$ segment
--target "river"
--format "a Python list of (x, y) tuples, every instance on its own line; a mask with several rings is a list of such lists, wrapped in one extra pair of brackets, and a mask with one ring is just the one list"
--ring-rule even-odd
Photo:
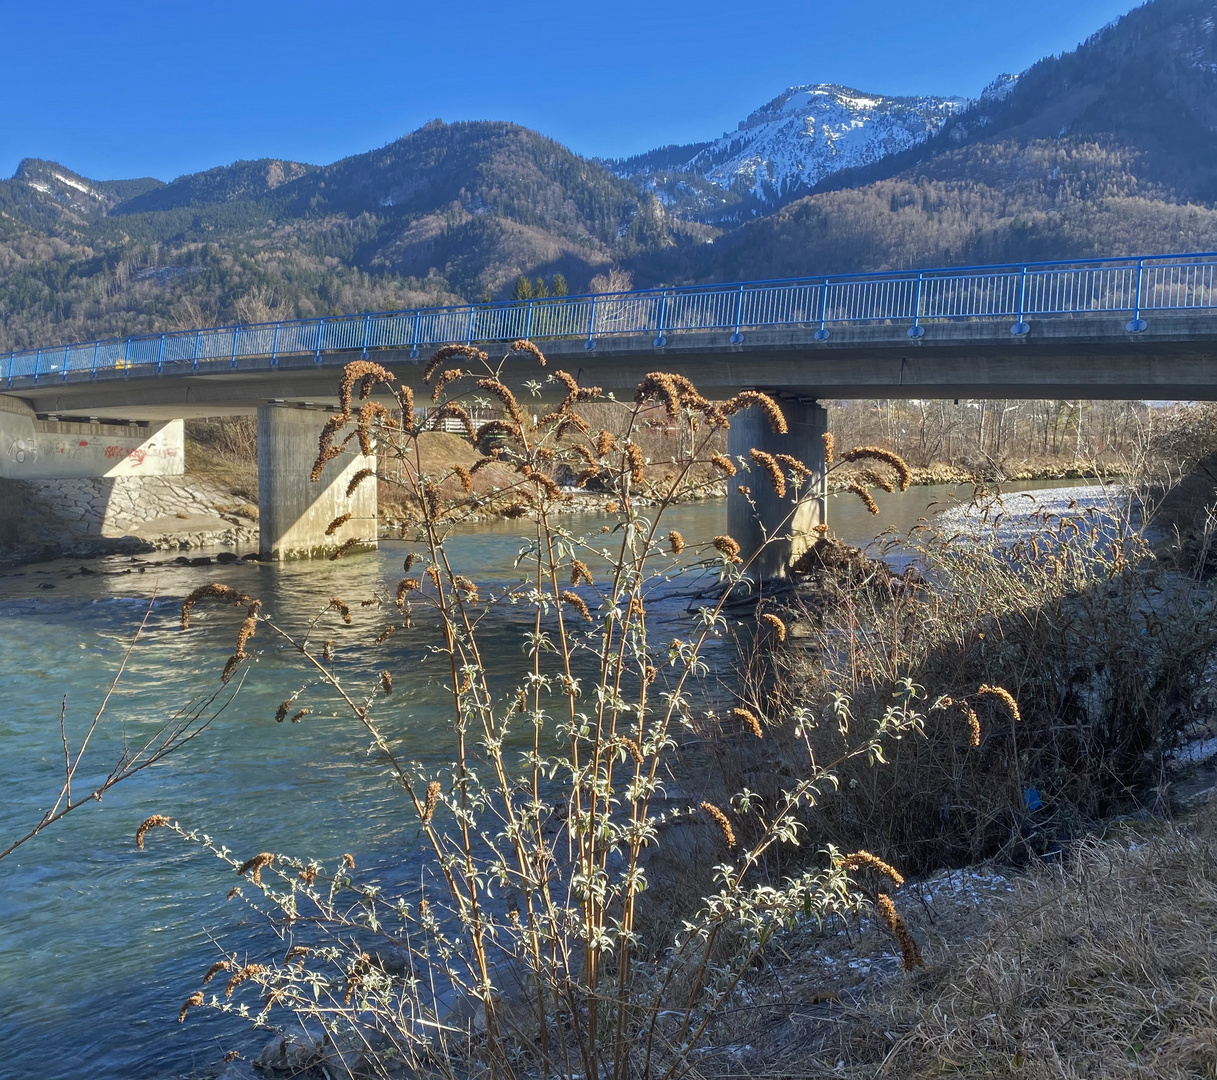
[[(264, 922), (224, 896), (235, 881), (230, 869), (164, 834), (153, 834), (144, 853), (134, 847), (133, 832), (143, 817), (162, 812), (218, 839), (242, 857), (267, 849), (328, 858), (352, 851), (360, 867), (380, 866), (388, 884), (408, 882), (417, 835), (354, 724), (317, 688), (300, 699), (315, 712), (299, 725), (274, 723), (276, 707), (299, 683), (298, 667), (262, 635), (250, 647), (257, 655), (236, 698), (199, 739), (181, 752), (77, 811), (0, 863), (0, 1078), (163, 1078), (206, 1074), (229, 1049), (255, 1054), (267, 1036), (202, 1009), (179, 1026), (176, 1011), (216, 956), (216, 940), (257, 959), (280, 948)], [(361, 644), (372, 611), (356, 605), (378, 588), (391, 592), (401, 574), (403, 544), (386, 542), (377, 553), (330, 563), (193, 567), (118, 557), (88, 563), (48, 563), (0, 576), (0, 645), (5, 655), (0, 732), (6, 775), (0, 810), (0, 850), (32, 824), (53, 799), (64, 770), (58, 718), (65, 698), (68, 733), (74, 744), (97, 709), (143, 616), (152, 610), (94, 742), (78, 792), (113, 762), (124, 738), (136, 742), (189, 699), (215, 689), (239, 619), (210, 607), (189, 633), (178, 628), (181, 597), (200, 584), (217, 580), (259, 597), (284, 624), (298, 628), (333, 596), (352, 603), (356, 625), (332, 633), (345, 670), (357, 668), (369, 683), (383, 667), (395, 672), (396, 690), (385, 722), (408, 746), (408, 758), (447, 762), (444, 697), (417, 674), (427, 658), (413, 637), (399, 633), (374, 650)], [(877, 493), (884, 514), (873, 519), (851, 494), (830, 501), (835, 536), (863, 544), (883, 525), (905, 530), (924, 514), (971, 495), (971, 488), (929, 487), (894, 496)], [(449, 545), (455, 563), (484, 587), (517, 579), (512, 567), (526, 523), (492, 523), (462, 531)], [(722, 502), (679, 506), (667, 520), (690, 540), (722, 532), (726, 518)], [(506, 614), (487, 627), (494, 663), (509, 666), (520, 653), (519, 622)], [(567, 519), (575, 531), (593, 531), (601, 522), (589, 516)], [(665, 617), (677, 618), (685, 601), (672, 596)], [(1062, 485), (1042, 482), (1012, 485), (1011, 491)]]

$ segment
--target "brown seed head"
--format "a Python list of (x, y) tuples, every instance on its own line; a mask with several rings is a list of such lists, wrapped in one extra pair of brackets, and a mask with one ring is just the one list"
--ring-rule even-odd
[(325, 535), (331, 536), (344, 524), (351, 519), (352, 515), (348, 512), (337, 517), (330, 522), (325, 531)]
[(232, 994), (240, 984), (256, 975), (266, 971), (265, 966), (260, 964), (250, 964), (238, 970), (229, 980), (225, 988), (225, 998), (231, 998)]
[(329, 557), (329, 561), (336, 561), (342, 558), (353, 549), (361, 545), (364, 542), (358, 537), (348, 537)]
[(470, 495), (473, 490), (473, 484), (472, 475), (468, 468), (456, 463), (453, 467), (453, 472), (459, 480), (465, 493)]
[(785, 624), (780, 617), (772, 613), (765, 613), (761, 615), (761, 620), (771, 628), (775, 636), (779, 642), (785, 642), (787, 635), (787, 629)]
[(185, 1000), (181, 1007), (179, 1014), (179, 1023), (183, 1023), (190, 1008), (202, 1006), (204, 999), (204, 995), (202, 991), (197, 991)]
[(728, 847), (733, 848), (736, 844), (736, 838), (729, 820), (724, 812), (711, 802), (700, 802), (700, 809), (717, 824)]
[(825, 432), (821, 437), (824, 450), (825, 460), (825, 465), (831, 465), (834, 459), (835, 445), (835, 438), (832, 432)]
[(442, 790), (441, 783), (433, 780), (428, 785), (425, 797), (422, 819), (423, 825), (429, 825), (437, 808)]
[(451, 383), (461, 378), (464, 373), (460, 368), (448, 369), (441, 373), (433, 388), (431, 396), (433, 401), (438, 401), (443, 390)]
[(339, 386), (340, 409), (342, 413), (349, 415), (351, 410), (352, 393), (354, 385), (358, 381), (360, 385), (359, 399), (367, 400), (376, 385), (392, 382), (395, 377), (380, 365), (373, 362), (360, 360), (349, 363), (344, 367)]
[(245, 594), (222, 584), (208, 584), (196, 588), (183, 599), (181, 613), (181, 629), (188, 629), (190, 624), (190, 617), (193, 609), (200, 600), (212, 598), (228, 601), (238, 606), (251, 604), (252, 598)]
[(625, 450), (631, 470), (631, 478), (634, 483), (641, 483), (644, 478), (645, 459), (641, 449), (637, 444), (631, 441), (625, 444)]
[(752, 461), (766, 472), (775, 491), (779, 498), (784, 498), (786, 494), (786, 480), (781, 468), (775, 458), (767, 453), (754, 448), (749, 451)]
[(345, 624), (350, 625), (352, 622), (351, 612), (349, 606), (339, 598), (332, 598), (327, 606), (327, 610), (333, 609), (339, 612), (342, 617)]
[(290, 717), (290, 723), (298, 723), (312, 711), (306, 708), (298, 711)]
[(753, 406), (759, 408), (769, 423), (772, 431), (777, 434), (787, 434), (789, 429), (784, 416), (776, 401), (765, 393), (749, 390), (740, 393), (723, 404), (722, 410), (728, 417)]
[(380, 673), (380, 680), (383, 692), (386, 696), (391, 694), (393, 685), (392, 676), (391, 672), (383, 669)]
[(620, 743), (627, 751), (636, 764), (642, 765), (644, 761), (644, 757), (640, 746), (635, 740), (627, 736), (620, 736)]
[(865, 850), (860, 850), (845, 857), (842, 862), (842, 868), (851, 873), (867, 868), (889, 878), (898, 889), (904, 882), (903, 876), (890, 865), (869, 852)]
[(524, 415), (511, 391), (497, 379), (491, 378), (483, 378), (476, 383), (478, 387), (496, 395), (502, 403), (506, 414), (517, 428), (522, 428), (524, 424)]
[(168, 826), (170, 819), (164, 815), (152, 815), (143, 821), (136, 831), (135, 840), (137, 848), (144, 850), (144, 838), (148, 831), (155, 828)]
[(355, 862), (354, 857), (348, 853), (343, 855), (341, 861), (343, 865), (352, 870), (355, 870)]
[(375, 448), (372, 438), (372, 426), (375, 420), (379, 418), (383, 427), (391, 427), (395, 426), (387, 409), (378, 402), (368, 402), (361, 407), (357, 420), (357, 433), (362, 454), (366, 456), (373, 454)]
[(1021, 721), (1021, 714), (1017, 702), (1008, 691), (1001, 687), (986, 684), (978, 688), (977, 695), (984, 697), (991, 697), (999, 701), (1004, 707), (1013, 721), (1017, 722)]
[(680, 555), (683, 551), (685, 546), (685, 542), (681, 533), (676, 530), (671, 530), (668, 535), (668, 539), (670, 550), (673, 555)]
[(244, 876), (248, 873), (252, 881), (257, 885), (261, 885), (261, 872), (264, 867), (268, 866), (274, 862), (275, 856), (268, 852), (262, 852), (243, 863), (237, 870), (238, 876)]
[(727, 535), (721, 535), (713, 538), (712, 543), (714, 547), (732, 563), (738, 563), (742, 561), (740, 554), (741, 549), (738, 543), (731, 537)]
[(203, 977), (202, 982), (206, 986), (219, 972), (223, 971), (230, 970), (232, 966), (226, 959), (212, 964)]
[(596, 449), (596, 453), (598, 457), (602, 458), (609, 454), (616, 445), (617, 441), (615, 436), (607, 430), (601, 430), (597, 436)]
[(375, 471), (369, 467), (358, 471), (353, 475), (347, 487), (346, 492), (347, 497), (350, 498), (362, 483), (365, 480), (375, 475)]
[(918, 946), (902, 916), (898, 913), (892, 900), (886, 893), (880, 893), (877, 899), (877, 909), (882, 920), (889, 930), (897, 939), (902, 951), (902, 966), (906, 972), (911, 972), (920, 966), (925, 966)]
[(728, 477), (733, 477), (737, 471), (736, 465), (727, 457), (718, 453), (714, 453), (710, 458), (711, 463)]
[(856, 482), (852, 482), (848, 484), (846, 489), (857, 496), (861, 500), (868, 511), (873, 515), (877, 515), (881, 512), (879, 507), (871, 495), (867, 488)]
[(570, 585), (577, 586), (582, 581), (589, 585), (594, 584), (593, 577), (587, 564), (576, 558), (571, 561)]
[(844, 462), (854, 462), (859, 460), (868, 459), (879, 461), (888, 465), (896, 472), (899, 486), (902, 492), (907, 490), (911, 483), (912, 475), (911, 469), (905, 460), (894, 452), (881, 447), (871, 446), (854, 447), (840, 458)]
[(487, 353), (474, 347), (465, 345), (448, 345), (440, 348), (433, 354), (424, 367), (423, 374), (423, 381), (428, 384), (435, 372), (448, 360), (457, 357), (461, 357), (483, 363), (487, 362), (489, 358)]
[(546, 365), (546, 358), (541, 350), (532, 341), (521, 339), (512, 342), (510, 348), (511, 353), (524, 353), (533, 357), (542, 368)]
[(590, 622), (593, 621), (592, 616), (585, 601), (578, 594), (568, 590), (564, 590), (560, 595), (561, 602), (573, 607), (584, 619)]
[(733, 715), (741, 721), (756, 738), (763, 738), (763, 729), (760, 721), (758, 717), (748, 709), (744, 707), (737, 707), (733, 709)]

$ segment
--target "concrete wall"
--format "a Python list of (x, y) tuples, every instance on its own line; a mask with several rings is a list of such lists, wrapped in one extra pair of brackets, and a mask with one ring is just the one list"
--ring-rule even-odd
[[(345, 493), (351, 478), (361, 469), (376, 469), (376, 456), (345, 455), (328, 463), (319, 481), (311, 482), (310, 473), (318, 452), (318, 438), (329, 414), (323, 410), (271, 404), (258, 408), (258, 445), (260, 552), (264, 558), (285, 559), (321, 557), (331, 553), (349, 539), (358, 539), (364, 549), (377, 547), (377, 490), (375, 476), (364, 481), (351, 498)], [(331, 522), (346, 512), (353, 516), (330, 536), (325, 533)]]
[(0, 477), (25, 480), (72, 478), (182, 475), (185, 470), (183, 420), (174, 420), (136, 426), (39, 420), (23, 401), (0, 395)]

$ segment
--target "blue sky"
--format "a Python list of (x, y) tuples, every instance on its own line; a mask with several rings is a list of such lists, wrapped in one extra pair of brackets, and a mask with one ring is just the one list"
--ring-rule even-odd
[(586, 155), (621, 156), (669, 143), (716, 137), (791, 84), (830, 81), (885, 93), (977, 93), (1000, 71), (1019, 71), (1046, 54), (1065, 51), (1132, 6), (1132, 0), (970, 0), (831, 2), (812, 0), (575, 3), (550, 0), (434, 2), (333, 0), (121, 0), (111, 2), (0, 0), (4, 63), (0, 92), (0, 176), (10, 175), (23, 156), (51, 158), (96, 179), (152, 175), (163, 179), (244, 158), (282, 157), (322, 164), (390, 141), (432, 119), (508, 119), (536, 128)]

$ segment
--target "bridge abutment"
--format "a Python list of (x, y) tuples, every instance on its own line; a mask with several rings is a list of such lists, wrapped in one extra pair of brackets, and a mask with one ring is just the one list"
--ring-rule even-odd
[[(343, 455), (327, 463), (317, 483), (310, 480), (310, 471), (318, 451), (318, 438), (328, 415), (322, 410), (277, 404), (260, 405), (257, 415), (260, 553), (263, 558), (277, 561), (327, 556), (352, 538), (365, 550), (377, 547), (377, 489), (375, 475), (363, 481), (349, 499), (346, 491), (355, 474), (364, 469), (376, 470), (376, 456)], [(352, 516), (327, 536), (329, 524), (345, 513)]]
[(179, 419), (149, 423), (97, 422), (86, 417), (74, 420), (39, 418), (23, 400), (0, 394), (0, 478), (35, 481), (40, 480), (156, 476), (181, 476), (185, 470), (183, 421)]
[(759, 552), (749, 572), (761, 581), (787, 577), (790, 566), (804, 553), (816, 535), (814, 526), (826, 523), (826, 468), (823, 436), (827, 430), (827, 410), (814, 400), (776, 394), (790, 430), (784, 435), (775, 434), (760, 411), (753, 407), (733, 417), (728, 433), (728, 452), (732, 460), (747, 459), (753, 448), (771, 455), (788, 454), (811, 470), (814, 475), (799, 488), (800, 500), (795, 504), (790, 495), (779, 497), (765, 472), (753, 463), (747, 481), (749, 495), (739, 494), (737, 484), (745, 479), (742, 472), (728, 486), (728, 532), (740, 545), (745, 560)]

